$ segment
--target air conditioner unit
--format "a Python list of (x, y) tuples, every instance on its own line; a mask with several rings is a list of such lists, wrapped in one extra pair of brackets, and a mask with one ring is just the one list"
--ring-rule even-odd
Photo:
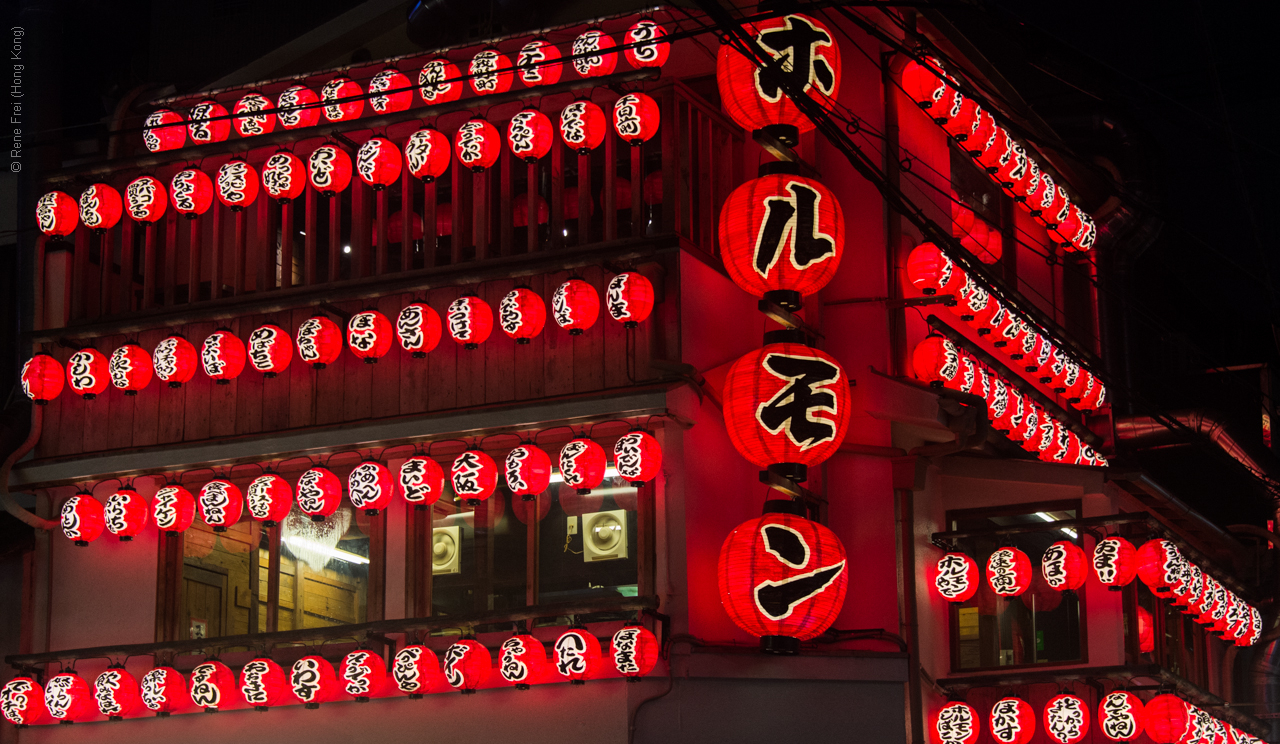
[(611, 510), (584, 514), (582, 518), (583, 526), (584, 562), (592, 562), (606, 560), (624, 559), (628, 558), (627, 531), (627, 510)]
[(432, 564), (432, 573), (436, 575), (443, 574), (461, 574), (461, 526), (451, 526), (437, 527), (433, 529)]

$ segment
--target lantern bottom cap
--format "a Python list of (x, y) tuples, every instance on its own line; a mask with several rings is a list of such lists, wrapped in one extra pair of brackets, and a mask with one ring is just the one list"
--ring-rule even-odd
[(124, 716), (115, 715), (111, 715), (107, 717), (109, 721), (119, 721), (124, 720)]
[(76, 546), (81, 547), (85, 547), (89, 545), (89, 541), (85, 540), (76, 540), (72, 543)]
[(264, 706), (254, 706), (254, 710), (258, 712), (265, 712), (269, 710), (269, 706), (262, 705)]
[(223, 533), (227, 532), (228, 528), (224, 526), (213, 526), (213, 532), (218, 533)]
[(427, 353), (422, 351), (414, 351), (411, 355), (412, 358), (422, 359), (427, 357)]
[(576, 491), (577, 495), (589, 495), (592, 489), (588, 488), (577, 488)]
[(415, 511), (427, 511), (431, 509), (431, 504), (416, 504), (414, 507)]
[(230, 380), (224, 379), (219, 379), (215, 381), (215, 384), (220, 385), (228, 385), (230, 384)]
[(380, 509), (365, 509), (365, 516), (376, 516), (380, 513)]
[(624, 328), (630, 329), (634, 329), (638, 327), (639, 323), (633, 320), (623, 321)]
[(96, 399), (97, 395), (93, 393), (86, 393), (82, 396), (84, 400), (92, 400)]
[(527, 338), (518, 338), (515, 342), (519, 345), (527, 345), (531, 343), (531, 339)]
[(570, 681), (570, 685), (585, 685), (587, 681), (580, 679), (574, 679)]
[(169, 717), (171, 712), (165, 711), (156, 712), (155, 717), (160, 718)]
[(205, 707), (204, 710), (207, 713), (211, 714), (216, 713), (218, 712), (218, 708), (214, 707)]
[(62, 719), (58, 721), (60, 725), (68, 725), (76, 723), (74, 722), (76, 721), (66, 719)]
[(370, 698), (367, 696), (358, 696), (353, 699), (359, 703), (366, 703), (370, 701)]
[(474, 350), (478, 349), (479, 344), (473, 343), (467, 343), (463, 345), (465, 350)]
[(807, 479), (807, 465), (800, 463), (774, 463), (769, 465), (766, 470), (767, 473), (785, 478), (796, 483), (804, 483)]
[(328, 364), (321, 362), (317, 362), (312, 364), (312, 368), (317, 370), (326, 368)]
[(318, 523), (325, 521), (326, 517), (323, 515), (317, 515), (319, 514), (310, 516), (311, 521)]
[(277, 378), (277, 373), (273, 372), (265, 372), (263, 377), (269, 379), (273, 378)]
[(572, 336), (579, 336), (584, 334), (584, 330), (580, 328), (574, 328), (569, 330), (569, 334)]
[(798, 655), (800, 651), (800, 642), (797, 638), (786, 636), (775, 636), (767, 635), (761, 637), (760, 642), (761, 650), (766, 653), (782, 655)]
[(378, 363), (378, 359), (374, 357), (367, 357), (363, 360), (365, 364), (374, 364)]
[(521, 494), (521, 501), (531, 502), (536, 500), (537, 496), (536, 494)]
[(129, 542), (133, 541), (133, 537), (128, 535), (123, 535), (119, 537), (119, 542)]
[(640, 676), (634, 676), (628, 675), (626, 678), (628, 683), (637, 683), (641, 682), (643, 678)]
[(273, 520), (266, 520), (262, 523), (264, 527), (271, 528), (277, 526), (277, 522)]
[(532, 687), (528, 684), (522, 683), (518, 683), (514, 685), (515, 689), (520, 690), (528, 690)]
[(169, 388), (182, 388), (182, 382), (174, 381), (169, 381), (167, 384)]
[(310, 702), (304, 704), (304, 709), (312, 710), (319, 709), (321, 705), (318, 703)]
[(469, 498), (465, 500), (468, 505), (473, 507), (481, 505), (481, 499)]
[(465, 688), (459, 691), (464, 695), (469, 694), (475, 694), (476, 690), (474, 689), (465, 689)]
[(629, 485), (632, 487), (637, 488), (643, 487), (648, 481), (629, 481)]

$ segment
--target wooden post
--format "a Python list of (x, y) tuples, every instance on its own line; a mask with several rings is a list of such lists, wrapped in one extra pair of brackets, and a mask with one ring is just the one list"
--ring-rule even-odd
[(156, 223), (149, 223), (145, 227), (144, 242), (143, 288), (142, 309), (149, 309), (154, 307), (156, 290), (157, 258), (156, 234), (158, 229)]
[[(526, 606), (533, 607), (538, 604), (539, 592), (538, 576), (539, 572), (539, 554), (540, 550), (539, 539), (540, 531), (539, 512), (540, 500), (546, 498), (545, 494), (537, 494), (533, 502), (527, 502), (526, 563)], [(513, 498), (522, 498), (513, 495)]]
[(387, 510), (384, 509), (376, 516), (370, 518), (370, 530), (369, 541), (370, 561), (369, 565), (366, 613), (366, 621), (384, 620), (385, 614), (385, 581)]
[(269, 544), (268, 580), (267, 590), (266, 629), (270, 633), (279, 630), (279, 587), (281, 556), (280, 557), (282, 525), (278, 525), (271, 528), (268, 534)]
[(617, 209), (616, 200), (617, 163), (616, 144), (617, 138), (613, 127), (609, 126), (605, 134), (604, 146), (605, 167), (603, 173), (602, 196), (603, 216), (603, 241), (613, 241), (617, 236)]
[(483, 260), (488, 257), (488, 250), (490, 238), (490, 184), (493, 177), (491, 168), (472, 174), (473, 242), (475, 247), (474, 260)]
[(468, 246), (468, 242), (471, 238), (471, 214), (470, 209), (471, 187), (471, 173), (463, 167), (455, 163), (452, 169), (452, 197), (451, 216), (452, 220), (451, 251), (451, 265), (462, 263), (463, 250)]
[(644, 235), (646, 222), (643, 194), (645, 175), (643, 168), (643, 145), (629, 147), (630, 152), (631, 184), (632, 188), (631, 197), (631, 236), (635, 238)]
[(293, 227), (294, 222), (293, 201), (291, 200), (281, 206), (280, 231), (280, 272), (279, 287), (284, 290), (291, 287), (293, 283), (292, 269), (293, 265), (294, 234)]
[(577, 167), (578, 233), (576, 245), (581, 246), (591, 243), (591, 220), (592, 205), (591, 182), (591, 156), (589, 152), (577, 154)]
[(82, 318), (85, 312), (86, 286), (85, 280), (90, 249), (91, 231), (87, 228), (82, 227), (75, 232), (74, 252), (72, 258), (72, 281), (70, 297), (71, 312), (68, 321)]
[(223, 205), (219, 199), (215, 199), (212, 208), (211, 282), (210, 299), (219, 299), (222, 295), (222, 290), (225, 248), (224, 243), (224, 222)]
[(304, 589), (305, 575), (304, 562), (296, 557), (294, 561), (295, 572), (293, 596), (293, 630), (304, 628), (304, 615), (305, 593)]
[(389, 194), (386, 188), (375, 189), (376, 203), (376, 256), (375, 273), (380, 276), (388, 272), (388, 257), (390, 251), (388, 229)]
[[(503, 256), (511, 255), (513, 251), (512, 198), (513, 191), (512, 176), (512, 163), (513, 157), (509, 148), (502, 148), (500, 158), (500, 174), (498, 215), (499, 233), (499, 253)], [(536, 222), (536, 216), (531, 211), (532, 222)], [(528, 206), (534, 206), (532, 200)]]
[(243, 295), (246, 290), (246, 256), (247, 216), (244, 210), (240, 209), (234, 212), (233, 278), (232, 285), (232, 291), (234, 295)]
[(269, 282), (270, 272), (274, 267), (274, 235), (270, 228), (270, 218), (273, 207), (273, 200), (263, 192), (257, 202), (257, 216), (254, 240), (249, 252), (249, 264), (257, 266), (257, 271), (254, 292), (261, 293), (274, 286), (274, 281)]
[[(111, 299), (113, 294), (113, 254), (114, 250), (112, 238), (112, 231), (106, 231), (101, 235), (100, 246), (100, 262), (101, 266), (99, 306), (96, 313), (100, 317), (110, 315), (111, 311)], [(126, 217), (123, 221), (127, 223), (131, 221)]]
[(304, 264), (303, 281), (305, 285), (310, 286), (316, 284), (317, 258), (318, 197), (315, 188), (310, 187), (306, 188), (304, 227), (305, 231), (304, 242)]
[(202, 269), (201, 240), (201, 218), (197, 217), (189, 220), (190, 237), (189, 250), (189, 268), (187, 280), (188, 288), (188, 304), (194, 303), (199, 300)]
[(435, 180), (424, 184), (423, 206), (424, 244), (424, 267), (434, 267), (436, 263), (438, 232), (436, 224), (436, 212), (437, 186)]
[(259, 538), (261, 526), (256, 520), (251, 520), (249, 526), (249, 554), (250, 558), (248, 588), (250, 594), (246, 632), (251, 635), (259, 632), (260, 600), (259, 594), (260, 576)]
[(163, 279), (163, 306), (168, 307), (175, 305), (177, 254), (178, 232), (178, 222), (180, 215), (174, 210), (170, 210), (166, 220), (165, 251), (165, 265)]
[[(403, 167), (401, 175), (401, 212), (402, 216), (400, 272), (404, 272), (413, 268), (413, 247), (412, 230), (413, 178), (409, 171), (408, 167)], [(424, 244), (425, 246), (426, 230), (424, 223)]]
[(539, 227), (537, 203), (538, 199), (538, 162), (532, 162), (527, 165), (527, 182), (526, 186), (527, 198), (528, 223), (526, 249), (528, 253), (536, 252), (539, 247)]
[(662, 94), (660, 103), (661, 111), (661, 120), (666, 124), (661, 127), (662, 201), (661, 233), (673, 233), (676, 229), (676, 211), (679, 200), (676, 183), (679, 156), (677, 141), (677, 135), (679, 124), (676, 117), (677, 108), (674, 87), (668, 87)]
[(367, 274), (367, 248), (370, 231), (370, 227), (368, 203), (368, 187), (359, 179), (353, 179), (351, 188), (352, 192), (352, 214), (350, 244), (352, 250), (351, 257), (351, 278), (360, 278)]
[(551, 149), (550, 200), (550, 247), (554, 249), (563, 247), (565, 243), (564, 239), (563, 174), (564, 147), (558, 136), (553, 141)]
[(329, 233), (328, 282), (337, 282), (340, 277), (340, 264), (343, 247), (341, 232), (341, 194), (336, 194), (329, 198)]
[[(40, 234), (36, 239), (35, 262), (34, 270), (35, 276), (33, 330), (44, 330), (47, 326), (47, 315), (45, 305), (45, 274), (46, 246), (49, 241), (48, 235)], [(123, 306), (126, 312), (129, 308), (127, 303)]]

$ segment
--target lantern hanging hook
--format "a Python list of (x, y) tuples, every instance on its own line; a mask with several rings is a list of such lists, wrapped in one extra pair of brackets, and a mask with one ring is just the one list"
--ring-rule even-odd
[(621, 423), (627, 426), (629, 430), (633, 430), (636, 428), (633, 423), (622, 419), (610, 419), (592, 423), (589, 428), (589, 432), (588, 436), (594, 436), (594, 430), (595, 426), (612, 423)]
[(568, 425), (559, 425), (536, 431), (533, 437), (533, 440), (536, 445), (538, 437), (548, 432), (557, 430), (563, 428), (568, 428), (572, 434), (572, 426)]
[(310, 464), (316, 464), (312, 457), (305, 455), (300, 455), (293, 457), (284, 459), (276, 463), (276, 467), (277, 471), (283, 469), (285, 463), (300, 459), (305, 460)]
[(111, 481), (115, 481), (123, 488), (125, 485), (124, 481), (118, 477), (112, 477), (96, 482), (90, 490), (91, 491), (96, 490), (97, 487)]
[(499, 432), (486, 435), (480, 438), (478, 446), (482, 449), (485, 441), (491, 437), (506, 436), (511, 436), (516, 437), (518, 442), (520, 441), (520, 436), (513, 432)]

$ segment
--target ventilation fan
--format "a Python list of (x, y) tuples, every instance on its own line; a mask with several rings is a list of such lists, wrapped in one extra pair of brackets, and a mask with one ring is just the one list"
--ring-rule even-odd
[(627, 533), (627, 512), (623, 510), (612, 510), (584, 514), (582, 518), (583, 526), (584, 561), (591, 562), (606, 560), (624, 559), (628, 558)]
[(459, 574), (461, 570), (461, 526), (446, 526), (433, 529), (432, 570), (433, 574)]

